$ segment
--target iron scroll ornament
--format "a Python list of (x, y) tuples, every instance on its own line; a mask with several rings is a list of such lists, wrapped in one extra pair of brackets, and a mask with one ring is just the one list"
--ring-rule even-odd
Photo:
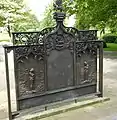
[(90, 42), (76, 42), (76, 49), (75, 47), (76, 55), (77, 57), (81, 57), (83, 53), (84, 55), (86, 51), (87, 52), (90, 54), (91, 54), (96, 57), (97, 55), (97, 50), (99, 46), (99, 43), (93, 42), (94, 41)]
[(68, 48), (71, 52), (72, 54), (74, 50), (73, 51), (73, 47), (75, 43), (78, 33), (77, 29), (70, 27), (72, 28), (66, 27), (64, 26), (63, 22), (66, 16), (67, 15), (63, 12), (62, 11), (62, 0), (56, 0), (56, 3), (55, 1), (54, 5), (56, 12), (54, 14), (54, 18), (56, 21), (56, 26), (54, 31), (50, 33), (44, 38), (44, 42), (46, 49), (47, 55), (49, 55), (50, 51), (53, 50), (62, 50)]

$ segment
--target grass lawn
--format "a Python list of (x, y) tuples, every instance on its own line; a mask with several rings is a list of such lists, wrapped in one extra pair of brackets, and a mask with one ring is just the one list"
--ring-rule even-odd
[(104, 48), (104, 51), (117, 51), (117, 44), (113, 43), (107, 43), (107, 48)]

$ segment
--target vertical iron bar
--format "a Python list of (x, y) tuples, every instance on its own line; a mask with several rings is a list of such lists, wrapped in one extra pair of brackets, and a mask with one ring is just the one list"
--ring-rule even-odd
[[(98, 65), (97, 66), (98, 61), (97, 58), (98, 60), (98, 50), (100, 49), (96, 48), (96, 53), (95, 60), (96, 70), (95, 68), (96, 78), (96, 85), (98, 85), (98, 78), (97, 80), (98, 75), (97, 73), (98, 71), (98, 67), (97, 69)], [(96, 92), (98, 92), (97, 89), (96, 87)], [(97, 45), (97, 47), (98, 47), (98, 46)]]
[(10, 86), (9, 77), (9, 73), (8, 60), (7, 48), (4, 48), (5, 60), (6, 74), (6, 80), (7, 86), (7, 90), (8, 104), (8, 110), (9, 120), (12, 120), (12, 113), (11, 108), (11, 104), (10, 91)]
[(16, 76), (17, 75), (16, 64), (17, 64), (16, 59), (14, 55), (15, 55), (15, 49), (13, 49), (13, 53), (14, 67), (14, 73), (15, 79), (15, 83), (16, 97), (16, 101), (17, 111), (21, 110), (20, 109), (19, 100), (18, 102), (19, 93), (18, 84), (18, 80)]
[(99, 89), (100, 95), (99, 93), (98, 97), (103, 97), (103, 43), (101, 42), (99, 50)]
[[(45, 85), (46, 89), (45, 87), (46, 91), (48, 91), (48, 58), (49, 57), (45, 56)], [(45, 55), (46, 55), (46, 54), (45, 53)]]
[(76, 58), (75, 49), (76, 45), (75, 47), (76, 43), (76, 41), (74, 41), (73, 44), (73, 85), (76, 86), (77, 85), (76, 72)]
[(12, 35), (13, 45), (15, 45), (14, 34), (13, 32)]
[[(16, 96), (16, 103), (17, 109), (16, 107), (17, 111), (20, 110), (19, 102), (18, 101), (19, 93), (17, 85), (18, 85), (16, 75), (16, 62), (14, 54), (15, 54), (14, 50), (13, 49), (13, 54), (14, 66), (14, 70), (15, 82)], [(15, 46), (15, 40), (14, 33), (12, 33), (13, 46), (14, 44)]]
[(47, 61), (48, 57), (47, 56), (46, 43), (46, 39), (45, 37), (43, 44), (44, 42), (44, 77), (45, 87), (45, 91), (48, 91), (48, 69), (47, 65), (48, 65)]

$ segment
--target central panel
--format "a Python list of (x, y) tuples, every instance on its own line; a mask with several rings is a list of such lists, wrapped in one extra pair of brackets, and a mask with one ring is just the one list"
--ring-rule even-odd
[(60, 51), (55, 50), (51, 51), (50, 55), (49, 55), (47, 63), (48, 65), (48, 72), (46, 73), (48, 73), (47, 77), (48, 75), (48, 90), (54, 90), (68, 87), (73, 85), (73, 58), (70, 51), (67, 49)]

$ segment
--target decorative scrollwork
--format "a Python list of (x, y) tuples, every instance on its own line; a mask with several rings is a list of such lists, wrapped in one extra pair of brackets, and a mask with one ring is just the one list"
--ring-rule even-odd
[(65, 27), (65, 29), (67, 32), (73, 34), (71, 35), (75, 35), (74, 36), (78, 42), (79, 40), (79, 32), (76, 28), (70, 27)]
[[(13, 33), (13, 41), (14, 45), (25, 44), (25, 45), (29, 45), (42, 44), (44, 43), (44, 39), (47, 35), (51, 34), (56, 31), (60, 31), (64, 29), (66, 32), (71, 34), (75, 37), (75, 41), (83, 41), (96, 40), (97, 38), (97, 30), (85, 30), (81, 31), (80, 29), (80, 31), (75, 28), (71, 27), (65, 27), (63, 24), (64, 18), (65, 20), (66, 15), (63, 11), (62, 13), (63, 10), (62, 5), (62, 0), (55, 0), (54, 4), (53, 4), (56, 11), (54, 14), (54, 17), (53, 17), (56, 21), (56, 25), (57, 23), (56, 27), (46, 28), (41, 31), (37, 32), (23, 32)], [(57, 28), (60, 28), (58, 27), (62, 28), (61, 30)]]
[(97, 55), (98, 44), (95, 42), (76, 42), (76, 46), (75, 51), (76, 49), (76, 55), (77, 57), (81, 57), (83, 53), (84, 55), (86, 52), (90, 53), (95, 56)]
[(20, 48), (20, 46), (15, 49), (15, 61), (16, 59), (17, 63), (20, 62), (24, 63), (23, 62), (24, 57), (26, 59), (28, 59), (30, 55), (33, 55), (34, 57), (34, 59), (41, 60), (45, 59), (44, 58), (44, 50), (43, 45), (39, 45), (41, 46), (27, 46), (29, 47), (25, 46), (26, 47), (22, 46)]
[(50, 35), (50, 37), (49, 35), (45, 41), (45, 43), (47, 55), (49, 55), (49, 53), (53, 50), (60, 50), (67, 49), (68, 48), (73, 54), (73, 49), (74, 37), (71, 35), (67, 33), (62, 32), (61, 34), (55, 34), (57, 33), (53, 34)]
[(78, 40), (83, 41), (96, 40), (97, 40), (97, 30), (82, 30), (84, 31), (79, 31), (79, 35), (80, 39)]
[[(43, 44), (43, 38), (49, 34), (56, 30), (56, 28), (54, 27), (50, 28), (48, 28), (41, 30), (43, 31), (37, 32), (23, 32), (13, 33), (13, 37), (14, 45), (32, 45), (39, 44)], [(69, 33), (70, 33), (76, 37), (77, 41), (83, 41), (96, 40), (97, 38), (97, 32), (96, 30), (82, 31), (79, 30), (79, 32), (76, 28), (70, 27), (64, 27), (65, 31)]]
[(14, 45), (32, 45), (43, 44), (43, 40), (44, 36), (48, 35), (47, 34), (52, 32), (55, 28), (56, 27), (51, 27), (53, 28), (48, 28), (41, 30), (43, 31), (37, 32), (21, 32), (15, 33), (14, 31), (13, 36), (13, 41)]
[(35, 43), (38, 43), (39, 42), (39, 38), (40, 34), (39, 32), (21, 32), (17, 33), (13, 33), (13, 41), (14, 45), (19, 45), (23, 44), (27, 45), (31, 45)]

